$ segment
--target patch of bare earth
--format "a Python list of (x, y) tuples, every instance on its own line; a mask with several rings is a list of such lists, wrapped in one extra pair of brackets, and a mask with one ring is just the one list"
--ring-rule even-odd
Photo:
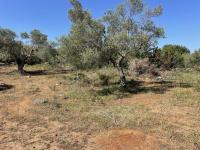
[(160, 144), (156, 138), (140, 131), (135, 130), (123, 129), (114, 129), (116, 130), (111, 130), (100, 134), (90, 140), (90, 143), (87, 148), (89, 150), (132, 150), (159, 150), (160, 148)]
[[(62, 149), (62, 141), (58, 138), (65, 138), (63, 134), (68, 132), (68, 124), (63, 124), (59, 122), (49, 120), (48, 117), (41, 116), (40, 114), (35, 114), (34, 110), (40, 106), (34, 105), (33, 100), (46, 98), (47, 99), (52, 98), (56, 93), (50, 88), (59, 84), (57, 80), (49, 76), (48, 77), (42, 76), (39, 78), (35, 76), (29, 77), (15, 76), (6, 75), (15, 69), (12, 67), (7, 67), (3, 68), (0, 68), (0, 82), (13, 85), (13, 88), (9, 90), (3, 91), (0, 94), (0, 149), (5, 150), (9, 150), (38, 149), (50, 149), (48, 148), (57, 149)], [(61, 89), (60, 92), (64, 92)]]

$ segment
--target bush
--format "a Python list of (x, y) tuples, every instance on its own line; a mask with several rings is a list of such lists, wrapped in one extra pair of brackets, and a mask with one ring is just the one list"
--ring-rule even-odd
[(90, 49), (86, 50), (86, 51), (82, 53), (81, 59), (80, 62), (81, 60), (80, 64), (81, 64), (80, 68), (87, 69), (96, 68), (100, 66), (99, 62), (100, 58), (99, 53), (97, 51)]
[(110, 78), (111, 80), (111, 76), (104, 74), (100, 74), (99, 72), (98, 76), (100, 80), (102, 85), (108, 85), (109, 83)]
[(27, 60), (27, 64), (30, 65), (41, 64), (42, 60), (37, 56), (33, 56), (31, 57)]
[(90, 84), (91, 82), (90, 78), (89, 78), (83, 73), (74, 73), (68, 76), (68, 78), (72, 81), (76, 81), (86, 84)]
[(83, 48), (81, 49), (75, 50), (75, 48), (77, 45), (74, 46), (73, 40), (70, 40), (70, 39), (66, 37), (62, 37), (60, 40), (60, 44), (61, 46), (59, 49), (59, 55), (62, 56), (61, 60), (64, 64), (65, 63), (69, 64), (78, 69), (89, 69), (96, 68), (100, 66), (101, 66), (100, 57), (100, 55), (96, 48), (84, 48), (84, 46), (79, 46)]
[(131, 62), (129, 68), (129, 73), (133, 75), (139, 76), (140, 75), (147, 74), (155, 76), (160, 76), (160, 70), (153, 64), (147, 59), (136, 59), (132, 61)]
[(195, 52), (191, 54), (190, 58), (190, 62), (191, 66), (196, 67), (198, 67), (199, 69), (200, 63), (200, 50), (196, 51)]
[(184, 56), (190, 53), (189, 49), (183, 46), (177, 45), (165, 45), (162, 49), (158, 49), (155, 51), (153, 53), (151, 57), (151, 61), (155, 63), (157, 66), (162, 67), (166, 69), (170, 69), (180, 67), (185, 67)]
[(13, 62), (15, 62), (15, 60), (7, 53), (2, 51), (2, 53), (0, 49), (0, 51), (0, 61), (1, 63), (10, 64)]

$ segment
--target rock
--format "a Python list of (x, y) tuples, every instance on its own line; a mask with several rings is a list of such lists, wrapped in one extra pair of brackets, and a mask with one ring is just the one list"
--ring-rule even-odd
[(66, 100), (70, 98), (68, 96), (64, 96), (65, 101)]
[(54, 84), (57, 86), (62, 85), (62, 82), (60, 82), (58, 83)]
[(163, 82), (165, 80), (160, 76), (156, 78), (156, 81), (159, 82)]
[(45, 104), (49, 102), (47, 99), (35, 99), (37, 100), (33, 100), (33, 104), (37, 105), (40, 104)]

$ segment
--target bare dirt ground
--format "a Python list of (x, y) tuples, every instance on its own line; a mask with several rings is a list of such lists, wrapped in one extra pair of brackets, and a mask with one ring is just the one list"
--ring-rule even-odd
[(96, 137), (92, 139), (90, 139), (91, 144), (89, 146), (93, 145), (93, 147), (89, 147), (86, 149), (91, 149), (96, 150), (94, 149), (109, 150), (124, 150), (122, 149), (129, 150), (134, 150), (132, 149), (139, 150), (159, 150), (160, 148), (160, 146), (157, 139), (154, 137), (146, 134), (142, 132), (137, 130), (119, 129), (114, 129), (116, 130), (111, 130), (107, 132), (102, 133)]
[[(30, 110), (34, 110), (37, 106), (33, 104), (33, 100), (40, 98), (40, 99), (54, 96), (54, 93), (50, 90), (49, 85), (53, 84), (55, 85), (58, 83), (53, 79), (49, 79), (45, 77), (37, 78), (39, 77), (19, 77), (21, 76), (16, 77), (5, 75), (7, 73), (13, 71), (14, 67), (9, 68), (1, 68), (1, 82), (3, 83), (10, 84), (14, 86), (13, 88), (7, 91), (3, 91), (0, 96), (1, 109), (0, 110), (0, 120), (1, 118), (0, 127), (0, 149), (47, 149), (45, 148), (59, 149), (56, 144), (49, 140), (44, 140), (42, 136), (47, 136), (54, 133), (56, 137), (56, 131), (60, 132), (58, 131), (65, 126), (57, 122), (48, 121), (48, 115), (44, 118), (39, 118), (41, 117), (33, 112), (30, 112)], [(37, 88), (34, 87), (39, 87), (39, 93)]]
[[(117, 106), (131, 106), (137, 104), (147, 107), (153, 113), (158, 114), (169, 124), (161, 123), (159, 121), (159, 126), (146, 131), (149, 127), (140, 128), (139, 126), (133, 126), (129, 129), (120, 127), (98, 129), (97, 128), (95, 123), (90, 124), (87, 129), (82, 126), (82, 119), (79, 115), (83, 112), (73, 114), (74, 120), (72, 120), (70, 115), (73, 113), (66, 109), (61, 109), (60, 106), (64, 101), (65, 97), (63, 95), (69, 88), (66, 84), (62, 84), (60, 79), (64, 74), (53, 74), (37, 76), (25, 77), (9, 74), (16, 68), (12, 67), (0, 67), (0, 82), (8, 85), (12, 85), (13, 87), (9, 89), (0, 91), (0, 149), (5, 150), (9, 150), (50, 149), (54, 150), (67, 149), (71, 150), (75, 149), (102, 150), (148, 150), (171, 149), (176, 149), (180, 148), (184, 140), (193, 140), (189, 144), (183, 145), (181, 149), (199, 149), (199, 145), (198, 141), (200, 136), (194, 133), (200, 133), (200, 118), (196, 114), (196, 110), (188, 107), (170, 107), (161, 104), (172, 97), (171, 89), (164, 94), (141, 93), (124, 98), (117, 101), (111, 101), (106, 103), (104, 107)], [(51, 105), (47, 108), (35, 103), (39, 102), (44, 103), (47, 98)], [(192, 138), (181, 139), (181, 135), (187, 136), (192, 136)], [(55, 103), (53, 99), (57, 99), (60, 103)], [(59, 108), (59, 113), (55, 110)], [(156, 85), (147, 85), (151, 87)], [(173, 142), (173, 138), (175, 138), (175, 142)], [(148, 125), (152, 123), (151, 122), (146, 124)], [(63, 119), (61, 122), (59, 118)]]

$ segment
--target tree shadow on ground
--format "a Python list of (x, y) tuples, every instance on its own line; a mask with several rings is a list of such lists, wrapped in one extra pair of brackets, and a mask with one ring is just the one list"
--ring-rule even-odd
[(26, 74), (32, 76), (36, 76), (49, 75), (64, 74), (65, 74), (71, 71), (72, 70), (56, 70), (52, 71), (44, 70), (37, 70), (35, 71), (25, 71)]
[(188, 83), (186, 83), (167, 81), (157, 81), (153, 82), (137, 81), (132, 80), (128, 82), (128, 87), (125, 89), (124, 90), (125, 92), (134, 93), (145, 93), (152, 92), (156, 94), (163, 94), (168, 91), (173, 88), (179, 87), (184, 88), (189, 88), (193, 87)]
[[(56, 70), (50, 71), (46, 70), (42, 70), (28, 71), (25, 70), (25, 72), (24, 76), (38, 76), (53, 75), (60, 74), (64, 74), (74, 71), (72, 70), (68, 69), (70, 70)], [(15, 71), (10, 72), (8, 73), (4, 73), (8, 75), (14, 74), (19, 72), (15, 70)]]
[(116, 94), (120, 96), (125, 97), (131, 94), (134, 94), (147, 93), (151, 92), (155, 94), (163, 94), (170, 90), (170, 89), (178, 87), (185, 88), (189, 88), (193, 87), (189, 84), (187, 83), (180, 83), (169, 81), (150, 82), (140, 81), (139, 81), (132, 80), (127, 83), (127, 87), (125, 88), (123, 88), (119, 87), (119, 83), (113, 83), (109, 86), (106, 86), (101, 90), (97, 92), (98, 94), (99, 95), (104, 96), (112, 94)]
[(0, 91), (3, 91), (8, 90), (13, 88), (14, 86), (1, 83), (0, 84)]

